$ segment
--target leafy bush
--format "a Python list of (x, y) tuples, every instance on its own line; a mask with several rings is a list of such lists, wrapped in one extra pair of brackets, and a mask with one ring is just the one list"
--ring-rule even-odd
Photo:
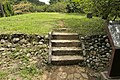
[(33, 8), (32, 9), (32, 4), (29, 2), (21, 1), (20, 3), (13, 6), (14, 12), (16, 14), (20, 14), (32, 12)]
[(64, 2), (58, 2), (51, 5), (47, 5), (39, 6), (34, 5), (33, 7), (33, 11), (36, 12), (66, 12), (66, 10), (67, 4)]
[(45, 12), (48, 7), (48, 5), (40, 6), (35, 6), (37, 5), (33, 6), (33, 11), (36, 12)]
[(66, 12), (66, 10), (67, 4), (63, 2), (58, 2), (54, 4), (53, 4), (48, 7), (46, 11), (49, 12)]
[(5, 16), (8, 16), (6, 17), (14, 15), (13, 9), (10, 3), (8, 2), (7, 2), (3, 4), (3, 8), (5, 13)]
[(83, 11), (79, 3), (71, 2), (69, 4), (68, 3), (66, 8), (68, 13), (79, 13), (79, 12), (83, 13)]

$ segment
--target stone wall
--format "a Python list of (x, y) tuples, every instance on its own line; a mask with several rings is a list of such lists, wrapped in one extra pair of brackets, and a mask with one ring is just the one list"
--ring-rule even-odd
[[(26, 62), (30, 64), (29, 65), (35, 65), (38, 67), (42, 67), (46, 65), (47, 64), (48, 52), (48, 37), (46, 36), (37, 35), (19, 34), (1, 34), (0, 37), (0, 68), (6, 68), (13, 64), (12, 61), (19, 61), (17, 62), (21, 64), (21, 66), (29, 66), (26, 63)], [(108, 37), (105, 35), (94, 35), (92, 36), (87, 36), (81, 37), (82, 43), (84, 44), (85, 48), (83, 51), (83, 55), (85, 58), (84, 64), (88, 67), (89, 67), (95, 70), (102, 70), (107, 69), (104, 67), (108, 67), (109, 60), (111, 56), (112, 48), (111, 50), (111, 45), (110, 45)], [(23, 65), (24, 62), (25, 64)]]
[[(3, 70), (15, 69), (16, 71), (16, 72), (20, 70), (16, 70), (16, 68), (21, 70), (27, 67), (31, 67), (32, 66), (37, 67), (41, 69), (45, 66), (47, 62), (48, 48), (48, 37), (46, 36), (36, 35), (20, 34), (1, 34), (0, 37), (0, 69)], [(35, 69), (37, 69), (36, 67)], [(13, 67), (15, 68), (12, 68)]]
[(94, 36), (89, 36), (81, 37), (82, 43), (83, 41), (83, 46), (85, 49), (83, 51), (83, 56), (85, 57), (85, 61), (84, 64), (88, 67), (93, 69), (94, 70), (101, 71), (108, 68), (110, 57), (111, 59), (111, 54), (112, 50), (111, 46), (109, 42), (108, 36), (106, 35), (92, 35)]

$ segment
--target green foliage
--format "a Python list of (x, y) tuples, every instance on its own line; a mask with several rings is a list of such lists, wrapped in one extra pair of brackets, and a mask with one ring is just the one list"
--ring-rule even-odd
[(58, 2), (58, 0), (50, 0), (49, 2), (50, 4), (54, 4)]
[(33, 7), (33, 11), (36, 12), (45, 12), (47, 10), (48, 6), (49, 5), (38, 6), (34, 5)]
[(23, 1), (25, 2), (29, 2), (36, 5), (45, 5), (45, 3), (38, 0), (9, 0), (10, 2), (14, 4), (18, 4)]
[(72, 0), (50, 0), (49, 2), (50, 4), (54, 4), (58, 2), (68, 2)]
[(16, 14), (20, 14), (32, 12), (33, 8), (32, 9), (32, 4), (29, 2), (25, 2), (24, 1), (20, 2), (20, 3), (13, 6), (14, 12)]
[(95, 0), (91, 0), (93, 1), (95, 5), (94, 4), (95, 10), (94, 11), (98, 12), (98, 16), (99, 15), (104, 19), (109, 19), (115, 16), (118, 16), (118, 11), (120, 11), (119, 6), (120, 8), (119, 4), (120, 5), (119, 1), (117, 0), (105, 0), (107, 1), (101, 0), (102, 1)]
[(72, 13), (74, 12), (77, 13), (75, 12), (80, 13), (86, 13), (91, 12), (91, 11), (93, 4), (91, 1), (92, 0), (70, 0), (67, 6), (67, 11), (68, 13), (72, 12)]
[(91, 12), (95, 15), (103, 18), (104, 19), (110, 20), (114, 20), (118, 17), (120, 16), (120, 4), (119, 0), (71, 0), (71, 2), (79, 3), (80, 4), (80, 8), (83, 9), (84, 12), (86, 13)]
[(38, 1), (40, 0), (26, 0), (28, 1), (35, 4), (36, 5), (40, 6), (41, 5), (45, 5), (45, 3), (43, 2)]
[(68, 13), (79, 13), (79, 12), (83, 13), (84, 12), (81, 7), (79, 3), (77, 2), (70, 2), (69, 5), (68, 3), (66, 8)]
[(63, 2), (58, 2), (56, 3), (55, 3), (49, 6), (46, 11), (49, 12), (66, 12), (66, 10), (67, 4)]
[(14, 15), (13, 9), (10, 3), (8, 2), (7, 2), (3, 4), (3, 8), (5, 13), (5, 16), (8, 16), (6, 17)]

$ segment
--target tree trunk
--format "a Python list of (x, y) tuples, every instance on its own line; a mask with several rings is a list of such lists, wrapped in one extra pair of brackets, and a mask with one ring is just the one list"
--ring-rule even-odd
[(5, 15), (2, 4), (0, 2), (0, 8), (2, 16), (3, 17), (5, 17)]

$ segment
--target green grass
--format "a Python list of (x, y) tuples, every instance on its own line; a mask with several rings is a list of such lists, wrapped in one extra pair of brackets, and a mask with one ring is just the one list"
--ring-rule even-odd
[[(94, 31), (98, 28), (99, 30), (95, 32), (102, 31), (100, 30), (104, 27), (103, 26), (104, 21), (100, 19), (96, 18), (91, 19), (87, 19), (85, 15), (77, 14), (71, 14), (55, 13), (30, 13), (32, 14), (27, 14), (14, 16), (2, 18), (0, 18), (0, 31), (1, 35), (3, 33), (18, 33), (35, 34), (46, 34), (54, 28), (59, 27), (59, 25), (58, 25), (61, 19), (62, 20), (65, 22), (65, 27), (69, 27), (73, 28), (73, 31), (75, 31), (79, 33), (81, 33), (81, 32), (85, 34), (92, 30), (92, 29), (96, 29), (92, 31)], [(88, 32), (84, 32), (87, 30), (88, 30)], [(83, 30), (84, 29), (86, 30)]]
[(6, 79), (7, 74), (8, 76), (7, 72), (3, 71), (0, 71), (0, 80), (4, 80), (5, 77)]
[(101, 19), (95, 17), (91, 19), (89, 19), (84, 16), (85, 17), (79, 18), (71, 18), (64, 20), (66, 26), (68, 26), (68, 27), (72, 28), (73, 32), (76, 32), (80, 34), (87, 35), (92, 35), (101, 34), (105, 34), (105, 29), (106, 25), (105, 27), (105, 21)]

